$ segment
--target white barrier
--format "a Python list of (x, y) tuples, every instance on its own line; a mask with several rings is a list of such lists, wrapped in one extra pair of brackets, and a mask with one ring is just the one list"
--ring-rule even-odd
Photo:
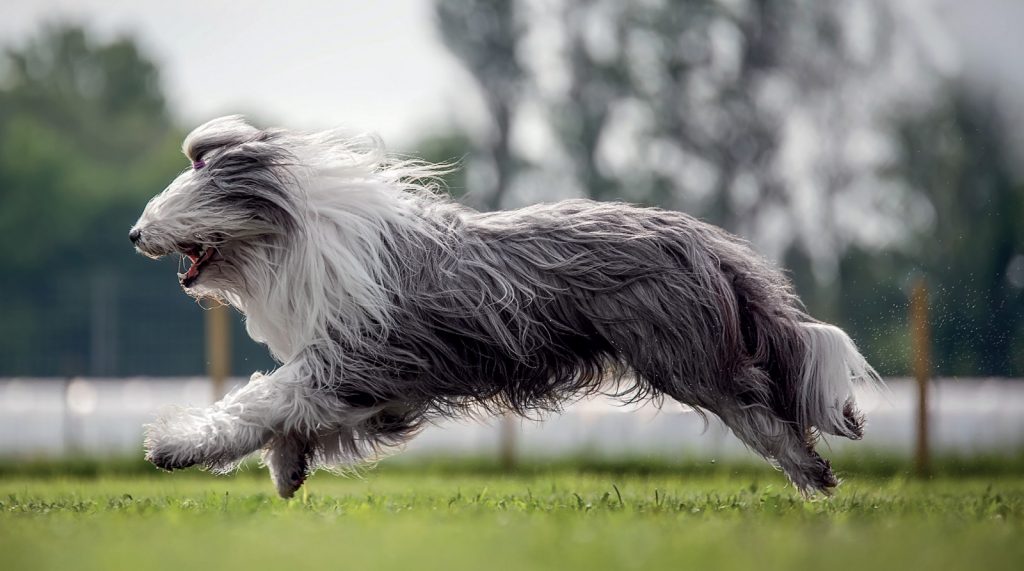
[[(206, 378), (172, 378), (64, 379), (0, 378), (0, 456), (83, 454), (124, 455), (140, 452), (142, 427), (162, 405), (174, 404), (208, 404), (212, 390)], [(619, 406), (612, 400), (601, 397), (576, 403), (559, 415), (548, 415), (544, 422), (520, 421), (517, 442), (520, 453), (527, 456), (552, 456), (564, 454), (693, 456), (710, 459), (743, 457), (749, 452), (714, 418), (705, 426), (699, 415), (671, 402), (659, 409), (651, 405)], [(934, 382), (931, 392), (931, 439), (933, 452), (966, 455), (982, 453), (1018, 452), (1024, 448), (1024, 381), (1001, 379), (942, 379)], [(914, 429), (914, 385), (906, 379), (891, 379), (889, 396), (863, 395), (862, 404), (869, 419), (866, 439), (858, 444), (834, 437), (828, 444), (837, 451), (850, 447), (911, 455)], [(427, 428), (408, 448), (407, 455), (496, 455), (499, 438), (498, 420), (485, 424), (472, 421), (447, 422)]]

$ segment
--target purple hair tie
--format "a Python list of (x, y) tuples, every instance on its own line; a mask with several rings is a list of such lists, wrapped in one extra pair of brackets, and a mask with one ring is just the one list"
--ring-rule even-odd
[(201, 160), (196, 160), (192, 162), (192, 165), (194, 170), (198, 170), (202, 168), (206, 165), (205, 161)]

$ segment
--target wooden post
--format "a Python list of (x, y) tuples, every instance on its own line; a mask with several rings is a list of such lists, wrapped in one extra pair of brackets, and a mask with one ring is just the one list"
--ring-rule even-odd
[(507, 413), (501, 417), (499, 427), (499, 452), (501, 467), (506, 471), (510, 471), (515, 468), (517, 457), (516, 437), (518, 422), (517, 417), (511, 413)]
[(920, 277), (914, 284), (911, 295), (910, 321), (914, 359), (914, 374), (917, 386), (918, 404), (915, 455), (915, 473), (922, 478), (930, 473), (929, 442), (928, 399), (928, 389), (931, 373), (931, 337), (930, 332), (927, 283)]
[(218, 305), (205, 312), (206, 353), (207, 363), (207, 372), (211, 382), (214, 401), (218, 400), (226, 394), (227, 390), (226, 384), (230, 373), (230, 308), (226, 305)]

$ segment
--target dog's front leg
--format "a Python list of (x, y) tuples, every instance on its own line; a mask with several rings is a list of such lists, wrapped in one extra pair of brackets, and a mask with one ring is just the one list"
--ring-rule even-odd
[(146, 428), (145, 446), (147, 459), (158, 467), (167, 470), (179, 469), (195, 465), (201, 465), (216, 471), (228, 471), (247, 455), (263, 447), (282, 429), (281, 411), (286, 411), (297, 390), (293, 372), (297, 368), (286, 365), (270, 375), (254, 374), (248, 384), (233, 391), (216, 403), (206, 408), (178, 408), (167, 411)]

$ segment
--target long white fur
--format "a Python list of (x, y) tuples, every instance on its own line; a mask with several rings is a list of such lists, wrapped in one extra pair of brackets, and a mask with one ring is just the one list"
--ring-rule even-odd
[(413, 163), (394, 164), (385, 169), (379, 168), (386, 159), (380, 146), (370, 139), (366, 144), (346, 138), (339, 132), (331, 130), (294, 151), (302, 161), (292, 169), (295, 193), (301, 198), (296, 216), (307, 239), (298, 243), (303, 247), (281, 251), (272, 264), (280, 269), (274, 278), (261, 283), (267, 290), (227, 299), (246, 313), (248, 331), (255, 340), (266, 343), (277, 360), (288, 363), (301, 349), (328, 338), (332, 329), (356, 344), (363, 340), (357, 331), (388, 326), (390, 320), (386, 289), (389, 258), (383, 254), (380, 238), (384, 226), (417, 223), (408, 213), (408, 195), (398, 191), (432, 172)]
[[(349, 435), (347, 441), (358, 441), (357, 427), (360, 421), (378, 410), (370, 408), (339, 418), (335, 411), (346, 406), (309, 395), (312, 369), (324, 363), (308, 363), (299, 355), (303, 349), (327, 342), (333, 333), (353, 344), (364, 343), (366, 330), (384, 336), (390, 323), (388, 285), (393, 264), (402, 263), (385, 255), (379, 238), (387, 226), (398, 228), (419, 223), (410, 213), (416, 195), (432, 192), (435, 178), (446, 167), (414, 161), (396, 161), (388, 157), (381, 142), (374, 137), (350, 138), (338, 129), (297, 139), (291, 151), (300, 159), (289, 167), (289, 189), (296, 198), (294, 216), (305, 239), (291, 242), (299, 247), (277, 249), (260, 265), (277, 268), (273, 276), (249, 281), (245, 292), (226, 291), (199, 284), (190, 293), (221, 298), (245, 313), (247, 331), (253, 339), (266, 344), (274, 358), (285, 364), (267, 376), (255, 374), (252, 381), (209, 408), (168, 409), (147, 429), (146, 450), (183, 460), (198, 449), (207, 458), (223, 458), (209, 464), (218, 471), (230, 470), (239, 460), (231, 455), (239, 445), (256, 437), (261, 427), (275, 426), (287, 433), (332, 430)], [(194, 231), (193, 207), (189, 203), (199, 178), (194, 170), (184, 172), (148, 204), (135, 227), (147, 228), (147, 236), (179, 236)], [(186, 153), (194, 140), (233, 136), (252, 128), (237, 115), (214, 120), (193, 131), (182, 145)], [(349, 464), (361, 456), (362, 452), (343, 445), (347, 438), (327, 439), (321, 460), (322, 465)], [(174, 244), (156, 244), (142, 253), (171, 253)], [(212, 221), (221, 218), (216, 211), (206, 214)], [(273, 451), (265, 459), (274, 468)]]
[(857, 384), (877, 390), (882, 388), (881, 377), (862, 355), (850, 337), (841, 328), (823, 323), (802, 323), (800, 329), (800, 335), (808, 349), (801, 376), (801, 397), (799, 401), (803, 408), (798, 412), (808, 425), (815, 426), (829, 433), (854, 438), (859, 438), (848, 426), (844, 418), (843, 411), (847, 403), (855, 400), (853, 389)]

